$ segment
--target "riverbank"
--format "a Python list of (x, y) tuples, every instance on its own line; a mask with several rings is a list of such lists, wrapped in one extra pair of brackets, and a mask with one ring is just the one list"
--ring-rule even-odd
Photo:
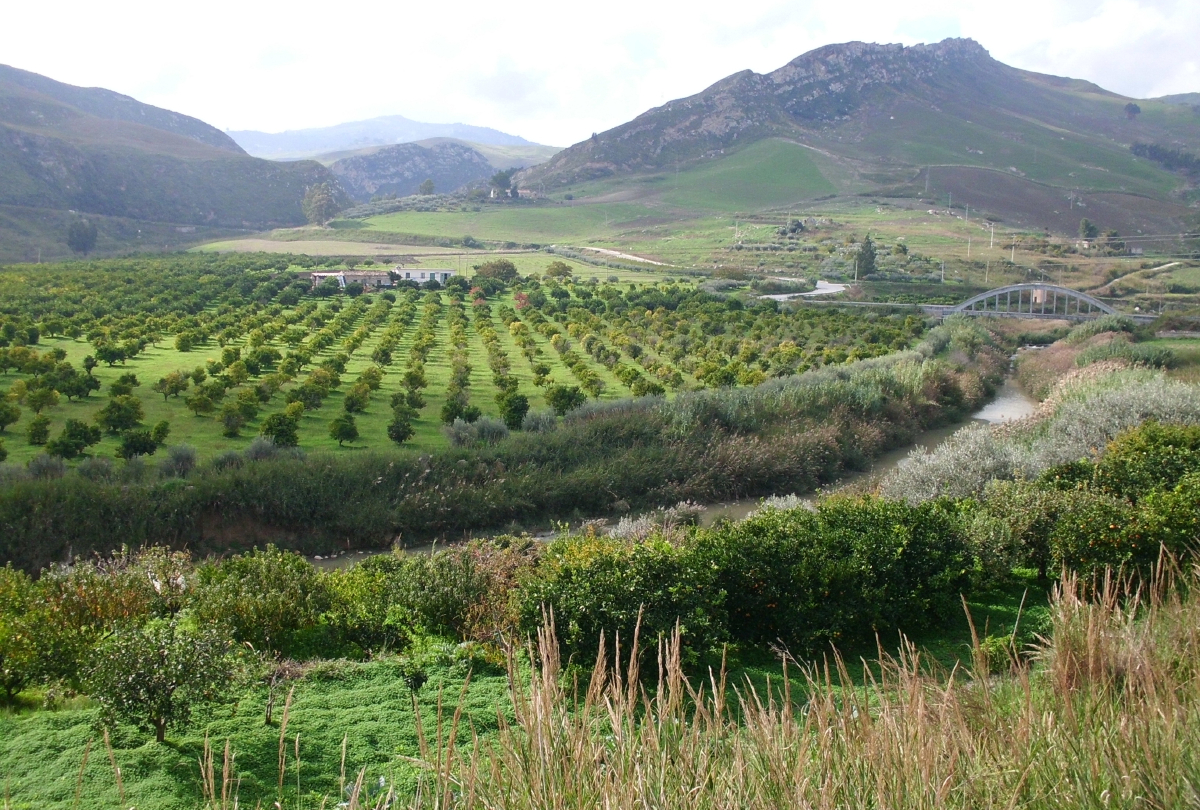
[[(991, 400), (964, 420), (922, 432), (909, 444), (889, 450), (875, 457), (865, 469), (852, 471), (822, 490), (802, 496), (801, 500), (812, 502), (821, 493), (853, 487), (868, 487), (904, 465), (915, 451), (930, 451), (961, 429), (972, 424), (1004, 424), (1026, 418), (1035, 412), (1038, 403), (1021, 390), (1014, 377), (1007, 376)], [(761, 507), (764, 499), (793, 496), (793, 491), (789, 490), (745, 499), (696, 505), (694, 512), (701, 526), (710, 527), (720, 520), (741, 521)], [(348, 551), (344, 554), (308, 556), (309, 563), (326, 570), (349, 567), (377, 555), (394, 553), (392, 549)], [(428, 554), (452, 544), (478, 538), (493, 537), (504, 532), (465, 533), (461, 538), (440, 540), (406, 546), (403, 551), (412, 554)], [(539, 542), (547, 542), (562, 534), (563, 523), (526, 527), (524, 533)], [(568, 524), (573, 531), (587, 525), (594, 525), (597, 520), (584, 518)], [(642, 514), (653, 515), (653, 511)]]

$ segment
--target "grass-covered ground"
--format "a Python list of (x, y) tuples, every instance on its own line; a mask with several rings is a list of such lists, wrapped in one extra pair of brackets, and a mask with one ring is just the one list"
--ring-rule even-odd
[[(250, 687), (211, 707), (185, 733), (174, 734), (162, 745), (133, 727), (119, 727), (112, 736), (113, 757), (121, 772), (124, 794), (120, 795), (109, 755), (97, 727), (98, 711), (86, 698), (73, 699), (53, 710), (38, 709), (33, 695), (22, 709), (5, 711), (0, 720), (0, 780), (5, 786), (5, 808), (72, 808), (101, 810), (131, 806), (147, 810), (192, 810), (203, 803), (200, 765), (206, 736), (215, 750), (218, 785), (225, 741), (236, 755), (235, 774), (243, 806), (270, 805), (277, 797), (281, 727), (288, 690), (296, 687), (285, 727), (287, 767), (285, 779), (286, 806), (319, 807), (321, 796), (338, 797), (343, 769), (351, 786), (362, 769), (373, 789), (381, 780), (407, 794), (414, 789), (419, 770), (404, 758), (420, 756), (412, 694), (401, 673), (398, 658), (363, 663), (336, 661), (313, 663), (302, 677), (279, 688), (271, 726), (264, 723), (267, 687)], [(441, 662), (424, 668), (430, 679), (417, 694), (417, 708), (427, 720), (437, 716), (439, 702), (462, 707), (465, 716), (460, 741), (468, 742), (472, 732), (488, 737), (496, 729), (499, 716), (512, 716), (505, 678), (498, 670), (451, 662), (453, 645), (442, 645)], [(460, 702), (469, 671), (471, 684)]]
[[(192, 810), (203, 802), (200, 765), (206, 736), (213, 750), (218, 789), (226, 740), (235, 756), (234, 772), (241, 806), (269, 805), (277, 798), (280, 727), (287, 690), (296, 687), (286, 726), (285, 807), (316, 808), (342, 791), (342, 773), (349, 787), (364, 770), (364, 783), (376, 791), (381, 781), (409, 799), (420, 771), (409, 759), (422, 756), (410, 692), (401, 667), (412, 656), (367, 662), (334, 661), (311, 664), (303, 676), (278, 688), (272, 725), (265, 724), (266, 686), (249, 687), (202, 712), (186, 732), (170, 734), (165, 745), (127, 725), (112, 734), (112, 755), (121, 771), (123, 800), (98, 725), (98, 709), (86, 698), (67, 699), (48, 710), (39, 705), (44, 693), (32, 693), (0, 715), (0, 780), (5, 786), (5, 807), (14, 810), (103, 810), (132, 806), (144, 810)], [(428, 738), (435, 738), (439, 701), (447, 718), (460, 706), (464, 709), (459, 744), (469, 744), (473, 734), (486, 741), (494, 738), (499, 715), (513, 721), (511, 701), (503, 669), (455, 658), (452, 646), (432, 641), (422, 655), (429, 679), (416, 696)], [(980, 633), (1011, 634), (1019, 613), (1022, 627), (1043, 627), (1046, 621), (1045, 588), (1030, 582), (974, 598), (968, 607)], [(781, 696), (783, 671), (779, 658), (766, 649), (731, 650), (728, 675), (730, 686)], [(972, 635), (964, 612), (945, 617), (944, 625), (914, 639), (942, 667), (969, 665)], [(875, 646), (843, 650), (853, 681), (863, 687), (878, 667), (863, 664), (876, 658)], [(797, 697), (804, 693), (803, 675), (792, 665), (789, 675)], [(898, 654), (896, 636), (880, 637), (884, 649)], [(464, 700), (459, 699), (469, 671), (471, 681)]]

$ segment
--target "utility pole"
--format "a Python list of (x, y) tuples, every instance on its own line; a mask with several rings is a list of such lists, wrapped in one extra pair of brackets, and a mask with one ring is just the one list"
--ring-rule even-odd
[(989, 223), (990, 231), (990, 237), (989, 248), (994, 248), (994, 223)]
[(1016, 239), (1014, 235), (1011, 253), (1010, 263), (1015, 264), (1015, 251)]
[(944, 283), (945, 273), (945, 260), (943, 259), (941, 263), (941, 283)]
[(990, 268), (990, 260), (985, 265), (985, 288), (988, 284), (988, 275)]
[(971, 252), (971, 239), (969, 236), (968, 240), (968, 244), (967, 257), (968, 261), (970, 260)]

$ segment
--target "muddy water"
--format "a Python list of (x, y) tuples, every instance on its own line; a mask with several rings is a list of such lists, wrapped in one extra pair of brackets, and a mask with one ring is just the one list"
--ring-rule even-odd
[[(1037, 403), (1022, 392), (1011, 378), (1005, 381), (991, 402), (971, 416), (968, 421), (924, 432), (911, 444), (888, 452), (876, 458), (868, 469), (850, 474), (825, 491), (831, 491), (858, 484), (868, 484), (905, 465), (912, 450), (919, 448), (929, 450), (969, 423), (1000, 424), (1020, 419), (1033, 413)], [(759, 507), (761, 497), (707, 505), (701, 515), (701, 525), (710, 526), (719, 519), (740, 520)], [(335, 557), (313, 557), (309, 560), (316, 566), (324, 568), (337, 568), (348, 567), (370, 556), (391, 551), (366, 550), (344, 553)], [(428, 553), (443, 542), (414, 545), (406, 548), (406, 553)], [(534, 536), (547, 541), (554, 536), (554, 532), (547, 531)]]

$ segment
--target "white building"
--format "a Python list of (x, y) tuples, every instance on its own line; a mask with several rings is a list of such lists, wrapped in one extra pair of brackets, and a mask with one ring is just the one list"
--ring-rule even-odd
[(424, 283), (430, 280), (435, 280), (441, 283), (445, 283), (449, 278), (457, 274), (456, 270), (440, 268), (432, 268), (423, 270), (411, 269), (405, 269), (398, 266), (392, 271), (401, 279), (414, 281), (418, 283)]
[(364, 289), (393, 287), (392, 275), (385, 271), (341, 271), (339, 272), (311, 272), (311, 282), (314, 289), (330, 278), (335, 279), (340, 288), (344, 289), (347, 284), (356, 282), (362, 285)]

